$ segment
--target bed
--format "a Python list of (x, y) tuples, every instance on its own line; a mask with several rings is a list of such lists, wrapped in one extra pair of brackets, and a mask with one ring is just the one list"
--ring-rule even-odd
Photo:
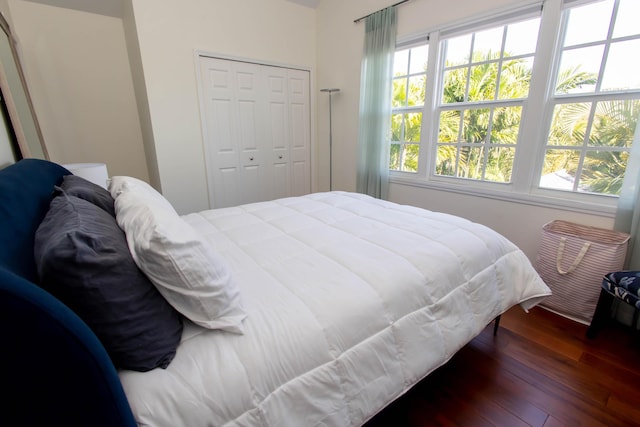
[[(74, 273), (75, 266), (44, 262), (43, 228), (58, 236), (69, 221), (51, 222), (54, 201), (67, 192), (55, 187), (70, 180), (68, 171), (52, 162), (28, 159), (0, 171), (0, 280), (3, 351), (0, 359), (4, 386), (13, 389), (0, 416), (0, 425), (34, 425), (257, 426), (356, 426), (364, 423), (455, 354), (501, 313), (518, 304), (526, 311), (551, 293), (518, 247), (490, 229), (458, 217), (378, 200), (356, 193), (329, 192), (177, 216), (167, 201), (148, 185), (129, 177), (113, 177), (109, 193), (115, 200), (113, 215), (127, 243), (121, 250), (140, 269), (132, 272), (153, 284), (140, 300), (148, 306), (152, 291), (157, 320), (136, 323), (146, 341), (104, 333), (104, 324), (86, 317), (108, 306), (105, 302), (85, 313), (86, 294), (79, 303), (74, 296), (59, 290), (67, 284), (52, 285), (51, 270)], [(162, 344), (163, 348), (130, 365), (125, 352), (118, 348), (124, 338), (136, 352)], [(171, 220), (161, 241), (149, 236), (149, 216), (163, 224)], [(214, 314), (197, 312), (203, 308), (192, 300), (215, 298)], [(204, 278), (217, 284), (211, 289), (188, 288)], [(213, 276), (201, 273), (210, 257), (216, 268)], [(87, 203), (66, 196), (84, 210)], [(131, 318), (147, 310), (135, 309)], [(122, 313), (118, 321), (131, 317)]]

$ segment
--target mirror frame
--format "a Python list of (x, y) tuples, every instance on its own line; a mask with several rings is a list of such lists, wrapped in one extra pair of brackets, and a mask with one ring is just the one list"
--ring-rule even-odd
[[(7, 77), (7, 72), (4, 64), (0, 63), (0, 90), (13, 131), (15, 138), (16, 147), (20, 158), (15, 159), (35, 157), (49, 160), (49, 156), (30, 95), (23, 70), (19, 58), (17, 47), (17, 42), (11, 31), (10, 27), (4, 16), (0, 12), (0, 26), (4, 32), (6, 34), (15, 68), (17, 72), (20, 83), (11, 85)], [(34, 128), (30, 134), (35, 136), (38, 141), (29, 141), (23, 125), (32, 123)], [(23, 97), (23, 102), (26, 102), (26, 112), (23, 107), (22, 115), (27, 114), (31, 117), (21, 117), (21, 112), (17, 105), (16, 100), (17, 97)]]

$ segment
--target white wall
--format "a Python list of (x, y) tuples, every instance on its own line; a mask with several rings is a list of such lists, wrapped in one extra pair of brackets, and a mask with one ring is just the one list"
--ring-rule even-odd
[(181, 213), (205, 209), (209, 207), (196, 75), (195, 50), (259, 61), (310, 68), (313, 83), (316, 61), (316, 33), (315, 10), (280, 0), (131, 0), (145, 83), (161, 188), (163, 193)]
[[(360, 70), (363, 44), (364, 23), (355, 24), (353, 20), (394, 3), (387, 0), (322, 0), (317, 10), (318, 40), (318, 87), (337, 87), (342, 90), (333, 99), (333, 176), (334, 189), (354, 191), (356, 186), (356, 151), (358, 135), (358, 121)], [(397, 202), (458, 215), (486, 225), (499, 231), (523, 249), (531, 260), (535, 260), (541, 228), (546, 223), (554, 219), (562, 219), (611, 229), (613, 222), (612, 218), (502, 201), (397, 184), (392, 184), (390, 188), (390, 200)], [(519, 0), (487, 0), (474, 2), (466, 0), (413, 0), (398, 7), (398, 38), (404, 38), (479, 15), (485, 15), (493, 11), (526, 3)], [(319, 160), (319, 179), (321, 187), (328, 188), (328, 111), (326, 100), (318, 99), (318, 144), (322, 151)]]
[(23, 66), (36, 111), (51, 160), (60, 163), (103, 161), (107, 163), (110, 175), (129, 175), (148, 180), (147, 166), (143, 149), (141, 132), (124, 36), (122, 19), (55, 7), (19, 0), (8, 0), (14, 31), (18, 39)]
[(142, 134), (142, 139), (147, 166), (149, 174), (149, 181), (157, 190), (162, 191), (159, 174), (151, 121), (141, 56), (140, 47), (137, 36), (137, 29), (131, 1), (123, 1), (123, 26), (134, 89), (134, 93), (136, 101)]

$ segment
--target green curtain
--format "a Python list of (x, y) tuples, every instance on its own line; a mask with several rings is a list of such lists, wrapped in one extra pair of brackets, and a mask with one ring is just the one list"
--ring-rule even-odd
[(636, 127), (632, 144), (631, 151), (627, 164), (623, 185), (618, 203), (614, 228), (619, 231), (630, 233), (631, 237), (629, 245), (626, 268), (632, 270), (640, 270), (640, 241), (638, 238), (640, 218), (640, 153), (640, 119), (639, 117)]
[(397, 27), (395, 7), (389, 7), (366, 17), (364, 48), (361, 75), (357, 178), (357, 191), (377, 198), (386, 199), (388, 194), (389, 167), (389, 152), (388, 141), (390, 133), (391, 113), (391, 84)]

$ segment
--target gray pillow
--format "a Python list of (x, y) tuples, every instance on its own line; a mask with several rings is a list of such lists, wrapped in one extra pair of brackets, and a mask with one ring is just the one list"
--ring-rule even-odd
[(81, 177), (73, 175), (65, 175), (60, 186), (67, 194), (73, 196), (86, 200), (108, 212), (111, 216), (115, 217), (114, 204), (114, 200), (110, 193), (106, 189), (87, 180)]
[(138, 269), (129, 252), (124, 232), (118, 226), (114, 217), (92, 203), (63, 192), (52, 199), (49, 210), (36, 232), (34, 254), (42, 286), (77, 313), (94, 332), (102, 342), (117, 368), (145, 371), (158, 367), (166, 368), (174, 356), (182, 333), (182, 318), (164, 299), (144, 274)]

